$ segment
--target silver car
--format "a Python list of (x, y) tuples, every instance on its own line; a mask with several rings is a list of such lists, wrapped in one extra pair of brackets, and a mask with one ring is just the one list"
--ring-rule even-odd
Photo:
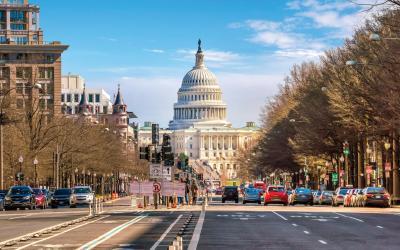
[(75, 197), (76, 203), (77, 205), (82, 204), (89, 204), (93, 203), (94, 197), (91, 187), (87, 186), (75, 186), (72, 190), (72, 192)]

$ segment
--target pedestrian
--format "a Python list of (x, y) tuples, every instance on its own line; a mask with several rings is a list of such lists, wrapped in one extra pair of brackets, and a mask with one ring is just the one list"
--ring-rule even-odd
[(197, 197), (198, 188), (195, 182), (193, 180), (192, 184), (191, 189), (193, 199), (192, 202), (193, 205), (196, 205)]
[(189, 198), (188, 198), (190, 190), (189, 185), (187, 182), (185, 185), (185, 201), (188, 206), (189, 204)]

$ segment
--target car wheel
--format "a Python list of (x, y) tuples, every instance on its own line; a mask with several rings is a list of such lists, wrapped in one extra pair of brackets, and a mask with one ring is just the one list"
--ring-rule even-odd
[(247, 201), (243, 200), (243, 204), (246, 204), (246, 202)]
[(70, 208), (76, 208), (76, 204), (72, 204), (71, 206), (70, 204)]
[(238, 203), (240, 201), (237, 199), (236, 198), (235, 203)]
[(284, 206), (288, 206), (288, 203), (283, 203)]
[(261, 204), (261, 200), (260, 201), (259, 199), (258, 204)]
[(309, 205), (312, 206), (314, 205), (313, 202), (310, 202)]
[(226, 200), (222, 199), (222, 203), (225, 203), (225, 201)]
[(264, 206), (267, 206), (268, 204), (269, 203), (264, 203)]

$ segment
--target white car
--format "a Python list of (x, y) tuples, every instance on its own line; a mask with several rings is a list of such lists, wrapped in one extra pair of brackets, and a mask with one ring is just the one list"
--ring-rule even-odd
[(91, 187), (87, 186), (75, 186), (72, 190), (73, 195), (75, 196), (76, 204), (89, 204), (93, 203), (94, 198), (94, 194), (92, 191)]

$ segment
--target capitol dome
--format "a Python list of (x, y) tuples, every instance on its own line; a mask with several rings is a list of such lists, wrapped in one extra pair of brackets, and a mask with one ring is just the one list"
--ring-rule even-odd
[(178, 92), (178, 101), (174, 105), (174, 118), (169, 125), (170, 129), (180, 129), (204, 127), (226, 127), (231, 125), (226, 120), (226, 105), (222, 99), (222, 91), (218, 83), (218, 78), (204, 65), (204, 55), (201, 46), (201, 42), (199, 39), (195, 65), (183, 78), (181, 87)]

